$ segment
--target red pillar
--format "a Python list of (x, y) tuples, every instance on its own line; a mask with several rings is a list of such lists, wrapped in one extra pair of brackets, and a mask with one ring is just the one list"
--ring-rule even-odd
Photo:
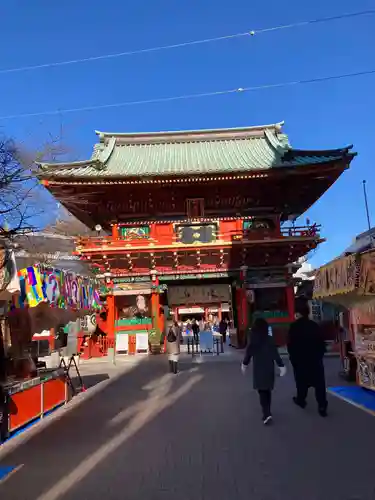
[(108, 337), (110, 338), (114, 338), (115, 336), (115, 316), (116, 318), (115, 309), (115, 297), (112, 295), (108, 295), (106, 300), (108, 308), (107, 316), (108, 332)]
[(165, 320), (164, 311), (160, 305), (160, 296), (159, 299), (159, 306), (158, 323), (158, 327), (160, 332), (162, 333), (165, 329)]
[(113, 239), (118, 239), (119, 237), (119, 229), (117, 224), (114, 224), (112, 227), (112, 235)]
[(54, 351), (55, 345), (55, 329), (51, 327), (50, 332), (48, 339), (51, 352)]
[[(159, 335), (160, 331), (160, 301), (159, 292), (158, 288), (156, 288), (152, 290), (151, 299), (151, 310), (152, 326)], [(152, 285), (156, 287), (158, 286), (159, 282), (158, 277), (153, 275), (152, 280)]]
[(208, 307), (204, 307), (204, 322), (207, 323), (209, 319), (209, 309)]
[(156, 224), (150, 224), (149, 229), (150, 227), (150, 238), (151, 240), (155, 240), (157, 239), (156, 236)]

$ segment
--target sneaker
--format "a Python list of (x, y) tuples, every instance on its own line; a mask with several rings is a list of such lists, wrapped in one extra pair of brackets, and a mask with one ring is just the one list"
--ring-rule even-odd
[(271, 423), (273, 419), (274, 418), (270, 415), (268, 416), (263, 418), (263, 421), (264, 425), (267, 425)]
[(297, 397), (293, 397), (293, 402), (298, 406), (303, 409), (306, 407), (306, 402), (303, 402), (299, 401)]

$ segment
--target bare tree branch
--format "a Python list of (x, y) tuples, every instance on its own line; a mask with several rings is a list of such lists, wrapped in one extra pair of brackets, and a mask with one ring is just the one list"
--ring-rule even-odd
[[(14, 141), (0, 136), (0, 249), (6, 250), (0, 260), (0, 271), (5, 269), (8, 264), (9, 253), (8, 249), (14, 246), (28, 246), (25, 241), (19, 241), (19, 237), (23, 238), (42, 229), (49, 221), (45, 214), (51, 214), (50, 220), (57, 215), (57, 221), (44, 229), (54, 233), (67, 236), (76, 237), (89, 234), (90, 230), (67, 211), (63, 206), (73, 200), (78, 205), (85, 204), (72, 193), (66, 193), (61, 196), (58, 203), (40, 183), (37, 177), (37, 162), (45, 162), (52, 163), (68, 157), (71, 151), (62, 144), (61, 137), (49, 135), (39, 151), (35, 152), (21, 145), (16, 145)], [(45, 239), (39, 243), (38, 254), (46, 253), (48, 245)]]
[(35, 214), (35, 207), (30, 203), (34, 189), (38, 188), (38, 182), (33, 175), (30, 165), (22, 164), (20, 156), (14, 142), (4, 138), (0, 140), (0, 244), (4, 245), (6, 240), (10, 240), (15, 235), (29, 231), (35, 227), (31, 219)]

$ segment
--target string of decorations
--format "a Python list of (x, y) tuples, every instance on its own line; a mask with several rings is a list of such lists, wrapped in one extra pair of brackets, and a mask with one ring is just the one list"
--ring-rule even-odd
[(38, 264), (17, 271), (20, 282), (20, 294), (14, 297), (14, 305), (20, 308), (27, 307), (35, 307), (43, 302), (47, 302), (51, 307), (92, 310), (100, 308), (101, 304), (97, 287), (98, 284), (96, 279), (81, 276), (74, 273), (49, 267), (42, 264)]

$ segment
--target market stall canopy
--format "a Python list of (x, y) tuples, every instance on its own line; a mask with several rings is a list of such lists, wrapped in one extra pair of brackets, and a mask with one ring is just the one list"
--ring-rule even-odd
[(360, 254), (355, 254), (339, 258), (324, 266), (318, 269), (315, 277), (313, 298), (341, 305), (345, 307), (351, 307), (356, 304), (362, 304), (375, 298), (375, 252), (371, 251)]
[(0, 249), (0, 301), (9, 301), (16, 294), (20, 294), (20, 285), (15, 259), (14, 252), (10, 250), (6, 249)]

